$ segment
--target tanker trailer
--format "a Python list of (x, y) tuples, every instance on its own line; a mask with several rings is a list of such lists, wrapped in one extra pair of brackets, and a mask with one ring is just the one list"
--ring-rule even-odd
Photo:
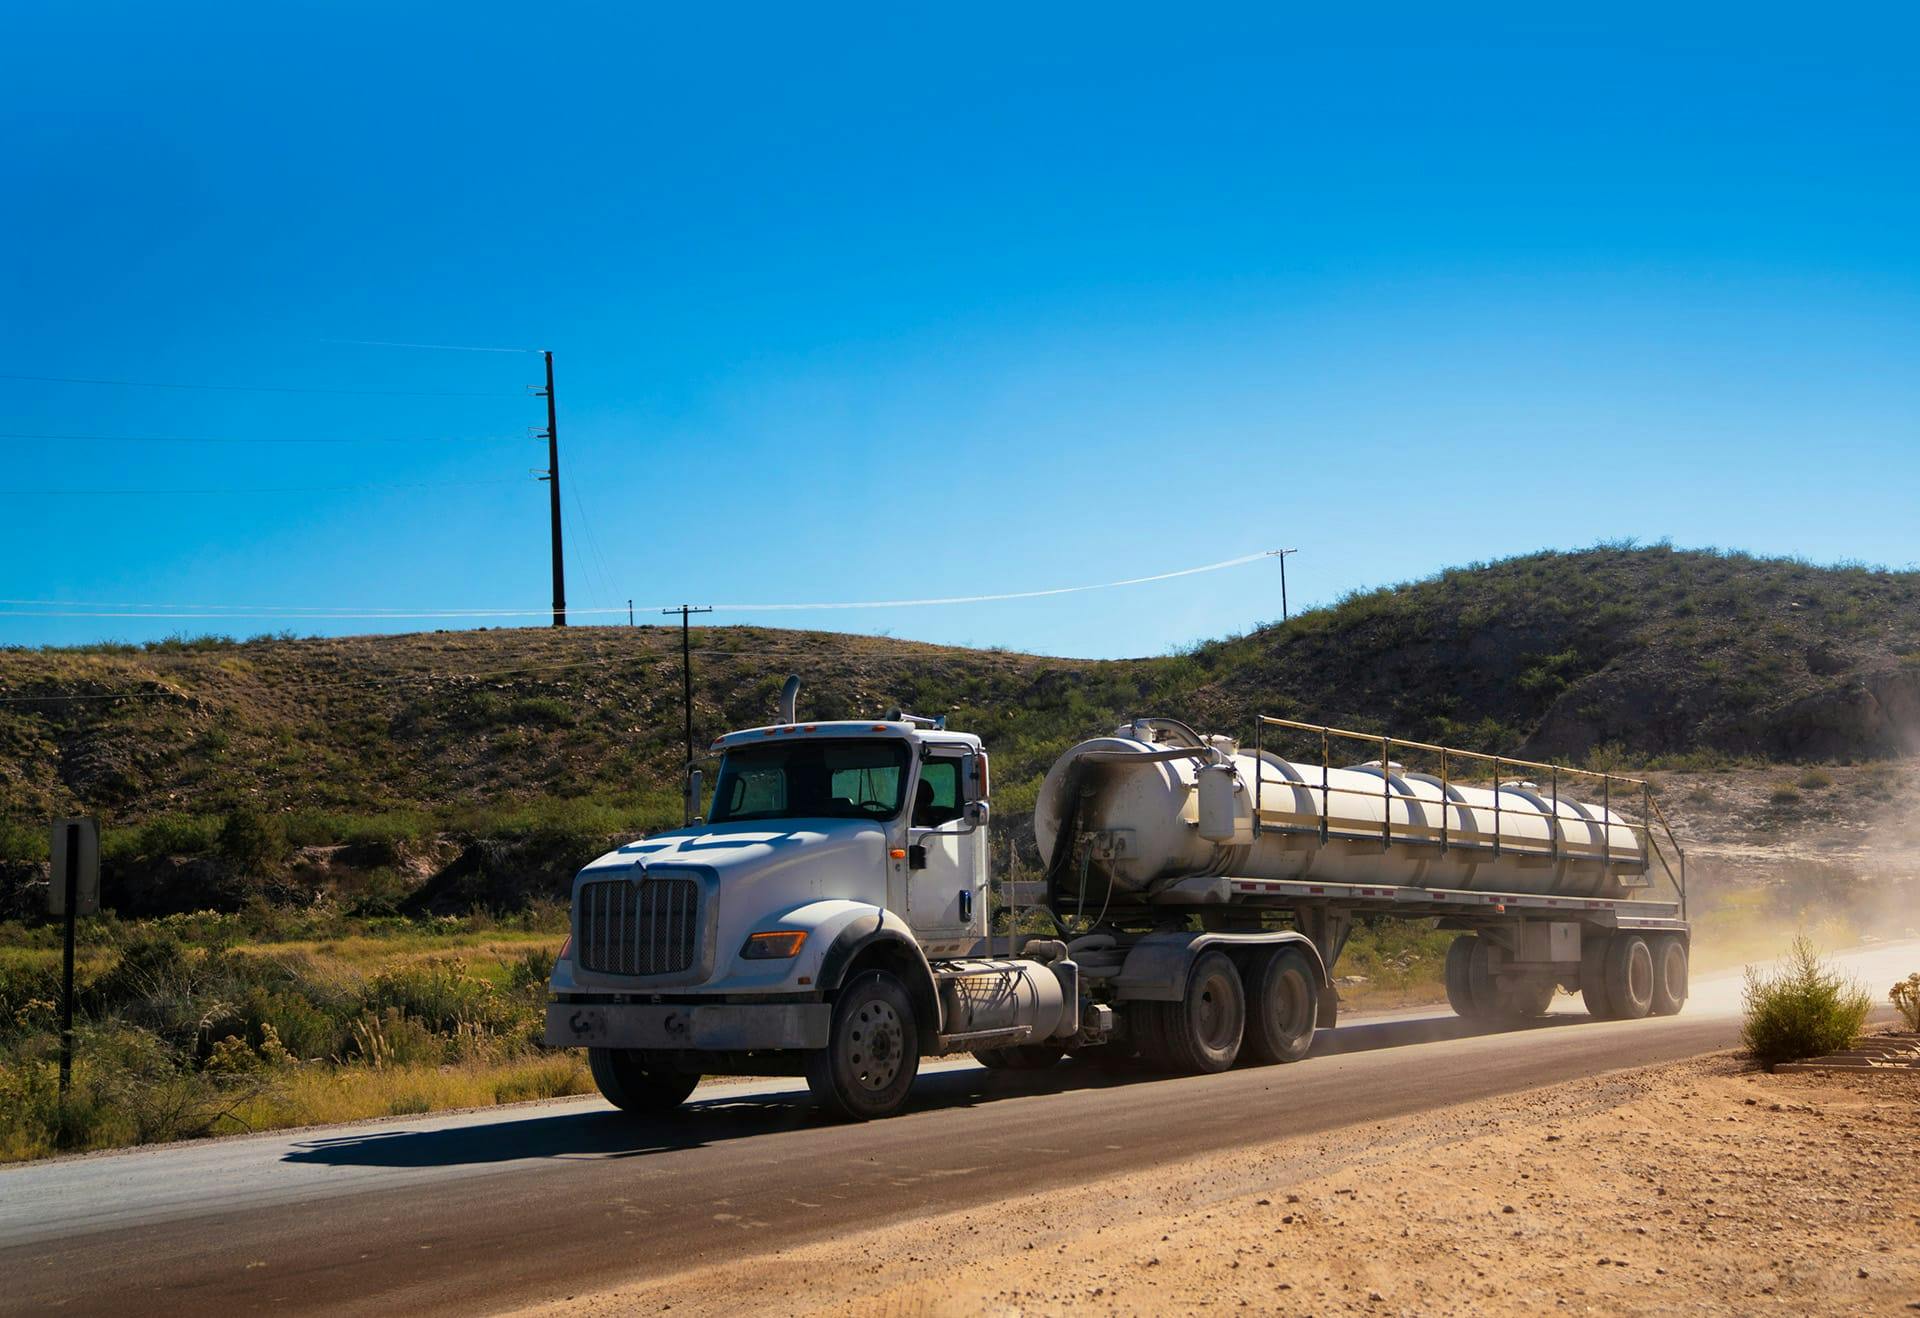
[[(1683, 856), (1642, 781), (1262, 716), (1255, 731), (1319, 746), (1315, 760), (1290, 759), (1164, 718), (1143, 718), (1072, 748), (1051, 767), (1036, 797), (1034, 830), (1046, 867), (1045, 900), (1062, 920), (1114, 929), (1117, 943), (1198, 928), (1226, 936), (1286, 926), (1309, 937), (1325, 972), (1316, 1009), (1321, 1025), (1332, 1024), (1337, 1011), (1331, 973), (1357, 915), (1429, 919), (1461, 933), (1448, 950), (1446, 981), (1450, 1004), (1462, 1015), (1482, 1018), (1535, 1016), (1547, 1010), (1558, 988), (1579, 989), (1595, 1017), (1622, 1018), (1677, 1012), (1688, 988)], [(1373, 752), (1371, 759), (1336, 765), (1335, 747), (1357, 744)], [(1647, 891), (1661, 873), (1672, 882), (1676, 901), (1652, 900)], [(1423, 758), (1436, 772), (1412, 772), (1395, 757)], [(1084, 974), (1100, 971), (1074, 946)], [(1574, 799), (1574, 786), (1599, 801)]]

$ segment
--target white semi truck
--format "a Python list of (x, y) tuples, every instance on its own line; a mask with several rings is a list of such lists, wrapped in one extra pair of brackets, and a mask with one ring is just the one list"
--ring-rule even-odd
[[(923, 1056), (969, 1051), (990, 1068), (1036, 1068), (1073, 1054), (1186, 1073), (1298, 1060), (1338, 1012), (1332, 971), (1357, 916), (1433, 919), (1458, 932), (1445, 960), (1446, 995), (1460, 1015), (1496, 1020), (1544, 1014), (1558, 988), (1578, 990), (1597, 1018), (1677, 1013), (1688, 991), (1684, 858), (1644, 782), (1260, 716), (1251, 748), (1167, 718), (1143, 718), (1067, 751), (1044, 778), (1034, 812), (1045, 880), (999, 885), (1006, 932), (993, 934), (988, 858), (989, 755), (979, 738), (900, 711), (869, 721), (799, 722), (796, 680), (788, 680), (777, 723), (721, 736), (715, 793), (706, 820), (629, 844), (584, 866), (573, 883), (571, 932), (552, 976), (546, 1042), (586, 1048), (598, 1088), (624, 1110), (661, 1112), (678, 1106), (704, 1074), (803, 1074), (818, 1102), (846, 1118), (878, 1118), (902, 1106)], [(1374, 758), (1336, 768), (1334, 746), (1358, 741)], [(1561, 797), (1562, 782), (1578, 782), (1598, 803)], [(1273, 740), (1310, 751), (1292, 760), (1267, 747)]]

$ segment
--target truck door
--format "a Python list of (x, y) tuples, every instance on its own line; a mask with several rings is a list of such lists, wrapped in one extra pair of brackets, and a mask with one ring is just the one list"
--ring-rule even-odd
[(909, 861), (908, 920), (929, 956), (964, 952), (984, 930), (987, 894), (986, 828), (970, 819), (966, 807), (971, 783), (978, 781), (973, 771), (974, 756), (962, 747), (931, 747), (921, 763), (908, 829)]

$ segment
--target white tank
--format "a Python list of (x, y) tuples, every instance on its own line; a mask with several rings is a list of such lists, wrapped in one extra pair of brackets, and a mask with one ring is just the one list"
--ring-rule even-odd
[[(1556, 817), (1551, 793), (1530, 783), (1503, 783), (1496, 788), (1443, 784), (1438, 777), (1373, 762), (1325, 771), (1319, 766), (1241, 751), (1225, 738), (1152, 740), (1164, 734), (1136, 725), (1073, 747), (1051, 767), (1038, 793), (1033, 820), (1042, 857), (1051, 867), (1071, 789), (1079, 798), (1071, 831), (1092, 837), (1084, 855), (1086, 890), (1097, 902), (1109, 894), (1178, 899), (1167, 890), (1187, 879), (1226, 877), (1535, 893), (1583, 897), (1621, 897), (1644, 885), (1647, 866), (1642, 833), (1618, 812), (1561, 796)], [(1081, 892), (1079, 858), (1057, 875), (1061, 892)], [(1391, 844), (1384, 844), (1383, 820), (1391, 822)]]

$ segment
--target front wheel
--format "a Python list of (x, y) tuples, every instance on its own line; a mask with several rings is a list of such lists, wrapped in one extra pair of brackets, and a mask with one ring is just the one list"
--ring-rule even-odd
[(882, 970), (862, 975), (842, 992), (834, 1006), (827, 1048), (808, 1055), (806, 1077), (814, 1100), (841, 1118), (865, 1120), (892, 1115), (904, 1102), (917, 1072), (920, 1050), (913, 1005), (904, 987), (896, 977)]
[(597, 1088), (607, 1100), (626, 1112), (647, 1115), (662, 1115), (678, 1108), (697, 1086), (701, 1076), (682, 1072), (650, 1062), (644, 1052), (631, 1049), (589, 1048), (588, 1053), (589, 1067)]

